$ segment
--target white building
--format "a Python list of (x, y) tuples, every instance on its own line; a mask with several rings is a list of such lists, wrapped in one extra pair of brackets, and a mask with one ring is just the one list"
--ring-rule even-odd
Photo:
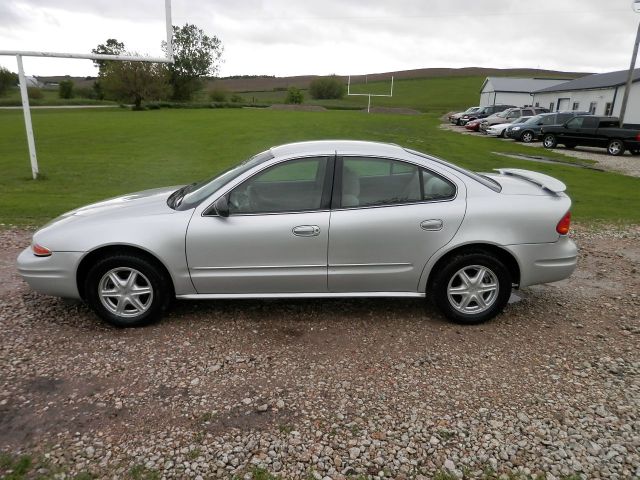
[[(621, 106), (628, 74), (628, 70), (590, 75), (560, 84), (540, 89), (534, 93), (533, 99), (534, 105), (548, 108), (552, 111), (560, 111), (573, 110), (588, 111), (595, 115), (614, 116), (619, 116)], [(629, 98), (625, 118), (625, 124), (640, 124), (640, 73), (640, 69), (635, 69), (633, 82)]]
[(480, 93), (480, 106), (501, 105), (499, 104), (519, 106), (532, 105), (532, 94), (537, 91), (548, 87), (552, 87), (559, 84), (566, 83), (569, 79), (518, 78), (501, 77), (487, 77), (482, 86)]

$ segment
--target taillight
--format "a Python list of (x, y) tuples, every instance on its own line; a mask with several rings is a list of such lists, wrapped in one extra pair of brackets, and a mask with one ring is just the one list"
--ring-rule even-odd
[(639, 131), (635, 137), (635, 140), (638, 141), (640, 141), (640, 133)]
[(556, 230), (559, 234), (564, 235), (568, 234), (569, 230), (570, 230), (571, 216), (571, 212), (567, 212), (558, 223), (556, 227)]
[(35, 256), (44, 257), (49, 256), (52, 254), (51, 250), (36, 243), (35, 242), (32, 246), (32, 250)]

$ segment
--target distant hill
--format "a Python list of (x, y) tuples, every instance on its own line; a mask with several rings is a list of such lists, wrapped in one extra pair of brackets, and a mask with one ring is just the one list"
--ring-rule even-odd
[[(367, 75), (367, 81), (372, 82), (389, 80), (393, 74), (395, 80), (417, 79), (447, 77), (507, 76), (520, 77), (555, 78), (572, 79), (591, 74), (587, 72), (570, 72), (535, 69), (505, 69), (470, 67), (464, 68), (429, 68), (381, 73), (372, 73)], [(290, 86), (306, 89), (312, 80), (318, 77), (317, 75), (307, 75), (305, 76), (275, 77), (271, 76), (248, 76), (211, 79), (208, 82), (211, 87), (215, 86), (233, 92), (244, 92), (265, 91), (288, 88)], [(362, 79), (365, 75), (358, 75), (358, 81)], [(347, 76), (341, 76), (346, 83)]]

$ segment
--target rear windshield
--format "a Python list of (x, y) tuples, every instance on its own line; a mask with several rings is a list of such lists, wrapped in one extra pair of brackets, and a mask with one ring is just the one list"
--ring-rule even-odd
[(444, 165), (449, 168), (468, 177), (473, 179), (496, 192), (500, 192), (501, 188), (500, 184), (494, 180), (482, 175), (462, 168), (438, 158), (410, 149), (404, 149), (408, 152), (415, 155), (435, 162)]

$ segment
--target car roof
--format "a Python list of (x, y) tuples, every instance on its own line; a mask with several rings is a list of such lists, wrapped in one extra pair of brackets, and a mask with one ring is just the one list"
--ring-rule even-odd
[(275, 157), (320, 154), (332, 154), (336, 152), (340, 154), (353, 154), (372, 155), (397, 157), (405, 155), (405, 150), (400, 146), (393, 144), (378, 142), (351, 140), (321, 140), (319, 141), (308, 141), (292, 143), (273, 147), (270, 150)]

